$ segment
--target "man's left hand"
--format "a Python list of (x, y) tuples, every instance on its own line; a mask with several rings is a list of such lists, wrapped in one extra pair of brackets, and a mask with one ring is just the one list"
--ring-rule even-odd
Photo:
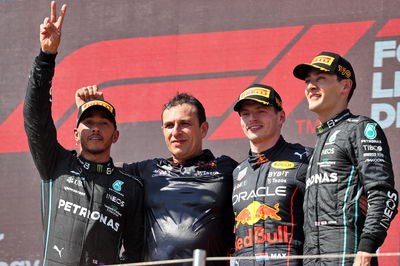
[(371, 264), (371, 254), (367, 252), (359, 251), (358, 251), (356, 255), (356, 258), (353, 264), (353, 266), (370, 266)]

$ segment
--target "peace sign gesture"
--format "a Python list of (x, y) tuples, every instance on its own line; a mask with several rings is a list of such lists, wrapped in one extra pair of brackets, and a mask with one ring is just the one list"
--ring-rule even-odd
[(60, 43), (61, 37), (61, 31), (62, 25), (65, 15), (68, 6), (64, 4), (61, 9), (61, 15), (56, 19), (57, 16), (56, 11), (56, 5), (55, 1), (51, 1), (51, 14), (50, 18), (46, 17), (43, 22), (40, 26), (40, 42), (42, 51), (51, 54), (56, 54)]

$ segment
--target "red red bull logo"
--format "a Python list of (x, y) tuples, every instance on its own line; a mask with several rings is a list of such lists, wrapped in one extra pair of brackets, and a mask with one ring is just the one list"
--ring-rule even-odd
[(278, 214), (279, 210), (279, 203), (276, 203), (273, 208), (269, 206), (256, 201), (253, 201), (253, 202), (243, 209), (239, 213), (235, 218), (236, 222), (236, 228), (237, 228), (239, 224), (244, 224), (253, 225), (259, 221), (260, 220), (265, 220), (269, 218), (272, 219), (277, 220), (281, 220), (281, 218)]
[(259, 226), (260, 227), (248, 228), (247, 233), (244, 237), (236, 237), (235, 243), (235, 247), (236, 251), (240, 250), (246, 247), (250, 247), (255, 244), (270, 243), (270, 244), (277, 243), (289, 243), (288, 226), (278, 226), (276, 231), (268, 231), (264, 228)]

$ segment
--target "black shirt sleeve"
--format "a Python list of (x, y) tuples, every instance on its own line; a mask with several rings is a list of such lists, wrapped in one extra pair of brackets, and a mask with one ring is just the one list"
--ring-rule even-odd
[[(391, 222), (394, 218), (397, 212), (398, 200), (398, 194), (394, 187), (394, 177), (388, 142), (382, 129), (374, 120), (366, 119), (361, 122), (353, 132), (351, 140), (353, 149), (355, 153), (355, 158), (360, 178), (361, 183), (367, 195), (368, 205), (368, 210), (362, 234), (361, 233), (358, 251), (374, 252), (382, 245), (387, 234), (387, 231)], [(376, 156), (370, 156), (372, 152)]]
[(30, 149), (33, 159), (42, 179), (52, 179), (51, 173), (55, 166), (57, 152), (61, 147), (57, 141), (56, 130), (51, 114), (51, 92), (52, 80), (54, 73), (56, 55), (41, 53), (35, 58), (29, 78), (24, 105), (23, 113), (24, 117), (24, 125), (27, 136)]
[(144, 220), (143, 197), (143, 190), (141, 186), (137, 185), (132, 189), (132, 199), (130, 211), (127, 215), (127, 220), (126, 227), (123, 234), (123, 245), (125, 250), (124, 255), (123, 262), (126, 263), (139, 262), (143, 261), (144, 232)]

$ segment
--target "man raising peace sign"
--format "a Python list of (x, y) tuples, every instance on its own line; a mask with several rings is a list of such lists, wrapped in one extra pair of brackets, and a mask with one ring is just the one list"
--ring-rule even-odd
[(52, 101), (50, 92), (55, 65), (55, 60), (61, 37), (61, 29), (67, 8), (64, 4), (61, 9), (61, 15), (57, 18), (55, 1), (51, 5), (51, 18), (45, 18), (40, 27), (40, 39), (41, 51), (34, 61), (28, 84), (24, 106), (24, 123), (33, 159), (41, 177), (42, 193), (42, 215), (44, 234), (44, 265), (96, 265), (115, 264), (120, 262), (121, 246), (125, 249), (125, 262), (136, 262), (142, 260), (143, 235), (143, 216), (142, 207), (143, 199), (142, 182), (138, 179), (122, 172), (114, 166), (110, 153), (112, 144), (118, 141), (119, 133), (117, 129), (115, 108), (108, 102), (98, 99), (89, 102), (79, 108), (74, 136), (80, 152), (67, 150), (58, 143), (54, 123), (51, 116)]

